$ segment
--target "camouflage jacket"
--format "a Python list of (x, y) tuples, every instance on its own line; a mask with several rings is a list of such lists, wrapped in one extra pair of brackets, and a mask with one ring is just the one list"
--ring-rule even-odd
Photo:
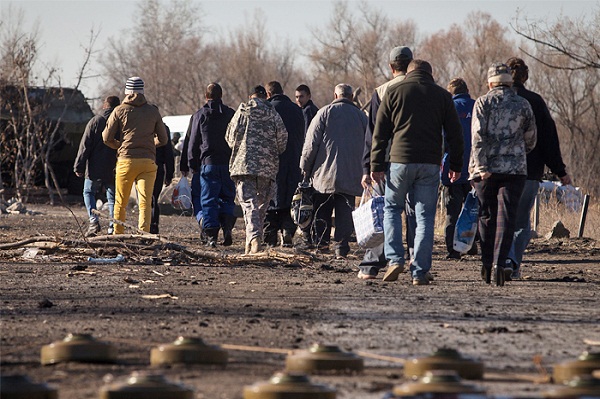
[(251, 98), (248, 102), (240, 104), (227, 128), (226, 139), (228, 144), (232, 150), (229, 167), (231, 177), (238, 176), (257, 176), (269, 178), (275, 180), (279, 165), (279, 155), (285, 151), (288, 138), (288, 133), (280, 116), (271, 103), (259, 98)]
[(472, 143), (469, 167), (469, 179), (473, 179), (483, 172), (522, 175), (527, 175), (527, 167), (526, 154), (535, 147), (537, 137), (535, 119), (531, 106), (525, 99), (519, 96), (510, 87), (498, 86), (476, 100), (474, 107), (471, 129), (472, 133)]

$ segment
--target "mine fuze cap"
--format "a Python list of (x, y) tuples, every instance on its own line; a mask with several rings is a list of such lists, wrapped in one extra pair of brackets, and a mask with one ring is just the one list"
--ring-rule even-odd
[(500, 63), (494, 63), (489, 67), (487, 76), (488, 80), (488, 83), (512, 83), (513, 81), (512, 77), (511, 70), (506, 64)]
[(124, 93), (127, 94), (131, 94), (138, 93), (143, 94), (144, 92), (144, 82), (141, 78), (136, 76), (137, 77), (132, 77), (128, 78), (125, 86), (125, 90)]
[(398, 61), (403, 59), (406, 60), (411, 60), (413, 59), (413, 55), (411, 50), (407, 47), (403, 46), (399, 46), (393, 48), (390, 53), (389, 62), (393, 62)]

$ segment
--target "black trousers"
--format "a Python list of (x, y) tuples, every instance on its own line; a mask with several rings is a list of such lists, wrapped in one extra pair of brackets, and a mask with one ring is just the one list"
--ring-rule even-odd
[(511, 247), (515, 228), (515, 220), (519, 202), (524, 187), (526, 175), (492, 174), (487, 180), (475, 179), (474, 186), (477, 192), (480, 207), (479, 214), (479, 230), (481, 242), (481, 253), (483, 265), (487, 267), (497, 264), (503, 267)]
[(160, 164), (162, 165), (158, 165), (157, 173), (153, 189), (152, 198), (151, 220), (150, 229), (152, 234), (158, 234), (158, 229), (160, 213), (160, 209), (158, 199), (163, 187), (165, 175), (164, 165)]
[(471, 190), (471, 186), (468, 182), (463, 184), (455, 184), (448, 186), (443, 186), (444, 202), (446, 211), (445, 228), (445, 241), (448, 253), (454, 253), (453, 246), (455, 227), (467, 195)]
[(347, 194), (338, 193), (328, 194), (316, 193), (314, 196), (314, 203), (315, 214), (313, 222), (313, 242), (320, 246), (326, 246), (330, 243), (332, 224), (332, 214), (335, 209), (335, 230), (334, 235), (335, 249), (346, 255), (349, 251), (349, 240), (354, 229), (352, 217), (355, 201), (355, 197)]
[(264, 228), (264, 243), (268, 245), (275, 246), (278, 244), (278, 231), (284, 232), (293, 237), (296, 231), (297, 227), (291, 216), (290, 208), (283, 208), (285, 209), (269, 210), (266, 213)]

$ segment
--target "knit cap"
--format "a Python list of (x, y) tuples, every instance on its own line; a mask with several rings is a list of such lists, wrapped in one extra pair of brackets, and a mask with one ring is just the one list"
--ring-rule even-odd
[(144, 82), (141, 78), (136, 76), (137, 77), (132, 77), (128, 78), (126, 84), (124, 93), (127, 94), (139, 93), (142, 94), (144, 93)]

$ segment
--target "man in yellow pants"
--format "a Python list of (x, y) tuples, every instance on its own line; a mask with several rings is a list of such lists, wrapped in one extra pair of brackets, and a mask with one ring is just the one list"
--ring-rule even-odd
[[(117, 150), (115, 207), (114, 211), (115, 219), (125, 222), (126, 216), (126, 208), (133, 184), (135, 183), (138, 195), (139, 215), (138, 228), (146, 232), (150, 232), (151, 214), (151, 205), (153, 188), (156, 177), (157, 166), (155, 162), (156, 152), (156, 147), (166, 145), (168, 138), (162, 118), (158, 109), (147, 103), (144, 93), (144, 81), (139, 77), (132, 77), (127, 80), (125, 90), (126, 96), (121, 105), (115, 108), (108, 120), (107, 125), (102, 134), (104, 143), (109, 147)], [(122, 234), (125, 227), (117, 223), (113, 234)]]

